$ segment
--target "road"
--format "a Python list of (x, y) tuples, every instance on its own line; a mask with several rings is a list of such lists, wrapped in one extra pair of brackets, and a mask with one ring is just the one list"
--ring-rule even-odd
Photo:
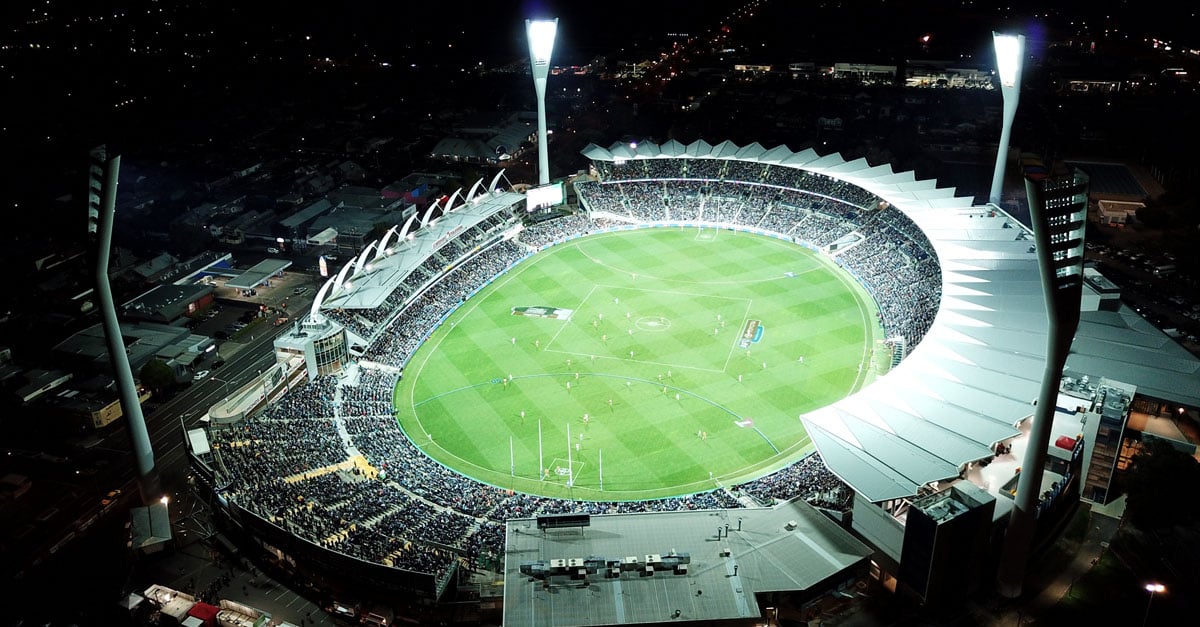
[[(225, 354), (225, 364), (204, 380), (194, 383), (188, 388), (162, 404), (145, 418), (157, 468), (164, 489), (173, 492), (182, 488), (184, 479), (190, 470), (187, 460), (184, 437), (180, 427), (182, 422), (189, 429), (199, 426), (204, 415), (211, 407), (276, 361), (271, 342), (280, 333), (290, 327), (267, 327), (247, 343)], [(108, 448), (128, 450), (129, 444), (127, 429), (123, 426), (104, 437), (100, 445)], [(118, 476), (124, 490), (136, 493), (137, 489), (135, 468), (132, 463), (124, 465), (125, 472)]]

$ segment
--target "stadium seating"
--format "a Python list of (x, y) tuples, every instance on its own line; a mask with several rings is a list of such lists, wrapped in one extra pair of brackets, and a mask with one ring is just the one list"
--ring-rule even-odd
[(753, 228), (789, 236), (818, 248), (842, 241), (853, 243), (828, 254), (857, 277), (878, 301), (883, 328), (914, 346), (931, 324), (941, 293), (940, 269), (927, 239), (902, 212), (882, 205), (873, 194), (829, 177), (783, 166), (715, 159), (658, 159), (595, 163), (603, 181), (576, 183), (581, 204), (597, 215), (569, 215), (531, 225), (516, 239), (492, 245), (447, 273), (443, 268), (472, 250), (471, 238), (494, 230), (497, 224), (486, 224), (469, 231), (430, 258), (377, 309), (329, 314), (371, 342), (361, 362), (345, 377), (327, 376), (295, 390), (262, 412), (228, 428), (214, 428), (211, 437), (230, 501), (317, 545), (369, 561), (446, 578), (459, 566), (477, 568), (480, 558), (503, 555), (504, 521), (511, 517), (577, 513), (591, 514), (733, 508), (802, 497), (817, 506), (845, 510), (852, 495), (814, 453), (759, 480), (688, 496), (637, 502), (591, 502), (563, 500), (510, 492), (460, 476), (429, 458), (402, 432), (393, 414), (392, 395), (400, 371), (420, 344), (455, 306), (537, 249), (617, 224), (689, 220)]

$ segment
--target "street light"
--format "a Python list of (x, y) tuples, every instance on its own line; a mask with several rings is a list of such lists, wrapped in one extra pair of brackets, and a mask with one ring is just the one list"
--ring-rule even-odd
[(228, 390), (231, 383), (236, 383), (231, 381), (213, 376), (212, 380), (223, 383), (223, 400), (228, 397)]
[(545, 99), (545, 94), (550, 62), (555, 40), (558, 19), (549, 20), (526, 20), (526, 27), (531, 63), (531, 70), (537, 101), (538, 123), (538, 132), (539, 185), (549, 184), (549, 172), (547, 142), (547, 129)]
[(1153, 599), (1156, 593), (1161, 593), (1165, 591), (1165, 586), (1160, 583), (1149, 583), (1145, 585), (1145, 589), (1150, 593), (1142, 625), (1144, 627), (1147, 623)]
[(997, 150), (997, 159), (988, 201), (999, 206), (1001, 199), (1003, 181), (1013, 122), (1018, 104), (1025, 43), (1025, 37), (1021, 35), (1009, 35), (993, 33), (994, 45), (1003, 103), (1003, 113), (1001, 135)]

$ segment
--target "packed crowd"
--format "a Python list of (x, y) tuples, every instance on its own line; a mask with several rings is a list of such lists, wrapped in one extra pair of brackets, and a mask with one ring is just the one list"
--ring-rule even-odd
[(569, 215), (528, 225), (524, 229), (518, 238), (521, 242), (535, 249), (559, 242), (569, 237), (580, 235), (589, 232), (592, 226), (586, 216), (582, 214)]
[[(741, 508), (735, 494), (745, 494), (765, 503), (799, 496), (816, 505), (837, 509), (848, 507), (850, 491), (828, 471), (818, 457), (812, 455), (783, 470), (746, 484), (680, 497), (631, 502), (562, 500), (511, 492), (483, 484), (450, 471), (420, 451), (421, 436), (407, 437), (400, 429), (383, 399), (390, 396), (396, 375), (379, 370), (360, 368), (354, 385), (342, 385), (336, 402), (331, 388), (339, 379), (329, 376), (297, 391), (298, 402), (246, 421), (230, 429), (213, 432), (224, 463), (239, 479), (229, 493), (242, 506), (320, 545), (359, 558), (441, 576), (458, 554), (471, 561), (482, 552), (500, 556), (503, 550), (503, 522), (509, 518), (572, 513), (598, 514)], [(237, 443), (273, 423), (303, 421), (322, 426), (341, 419), (355, 447), (380, 474), (376, 478), (331, 471), (298, 480), (277, 465), (282, 458)], [(341, 453), (324, 460), (333, 463), (344, 462), (347, 455), (334, 429), (303, 433), (285, 431), (287, 441), (305, 440), (307, 448), (325, 448)], [(303, 419), (301, 415), (321, 414), (327, 417)], [(271, 439), (276, 446), (283, 446), (281, 439)]]
[[(376, 332), (364, 358), (384, 366), (359, 365), (353, 377), (325, 376), (294, 390), (259, 414), (210, 433), (231, 501), (313, 543), (366, 560), (434, 575), (444, 581), (456, 562), (474, 566), (477, 555), (503, 555), (505, 519), (549, 514), (582, 513), (594, 514), (738, 508), (740, 494), (764, 502), (800, 497), (825, 508), (846, 509), (851, 493), (814, 455), (773, 474), (748, 483), (687, 496), (634, 502), (603, 502), (564, 500), (517, 493), (483, 484), (448, 470), (420, 450), (432, 439), (426, 434), (404, 434), (392, 413), (392, 395), (400, 367), (452, 309), (529, 253), (526, 247), (507, 240), (486, 248), (445, 275), (429, 270), (433, 283), (415, 299), (396, 296), (415, 292), (397, 290), (379, 312), (359, 316), (368, 323), (388, 322), (385, 333)], [(825, 197), (792, 190), (724, 182), (687, 181), (680, 191), (666, 181), (636, 181), (617, 185), (597, 185), (583, 193), (601, 195), (615, 189), (622, 203), (654, 217), (674, 208), (700, 219), (707, 215), (722, 221), (753, 219), (761, 228), (789, 226), (792, 231), (814, 216), (840, 226), (857, 219), (860, 209)], [(919, 275), (927, 262), (936, 273), (936, 261), (915, 237), (920, 234), (898, 213), (873, 215), (867, 237), (890, 241), (873, 249), (899, 251), (910, 259)], [(570, 215), (530, 226), (519, 238), (528, 246), (543, 246), (611, 223)], [(876, 256), (864, 250), (844, 259), (856, 272), (877, 273)], [(731, 173), (727, 162), (708, 160), (685, 174), (716, 169), (725, 176)], [(731, 169), (740, 176), (771, 177), (771, 165)], [(348, 461), (353, 450), (377, 473), (369, 475)], [(463, 248), (433, 258), (433, 264), (449, 263)]]
[[(382, 332), (392, 315), (417, 292), (432, 281), (438, 280), (447, 267), (473, 252), (475, 246), (496, 239), (513, 221), (513, 214), (505, 211), (490, 216), (453, 239), (449, 240), (427, 257), (406, 276), (398, 277), (398, 282), (393, 286), (382, 304), (374, 308), (335, 309), (325, 314), (369, 342)], [(399, 254), (404, 255), (402, 248)]]
[(661, 181), (639, 180), (606, 184), (589, 181), (576, 183), (576, 189), (583, 205), (589, 210), (627, 216), (637, 222), (653, 223), (657, 222), (694, 221), (741, 225), (793, 236), (822, 247), (855, 229), (865, 210), (839, 200), (799, 190), (779, 188), (765, 185), (723, 181)]
[(749, 495), (763, 504), (772, 504), (778, 500), (789, 500), (799, 497), (813, 505), (840, 511), (844, 511), (849, 508), (853, 491), (828, 470), (819, 454), (814, 453), (779, 471), (747, 483), (733, 486), (733, 492)]
[(501, 274), (529, 253), (525, 248), (511, 241), (502, 241), (478, 253), (430, 286), (410, 303), (401, 305), (401, 310), (388, 327), (388, 333), (378, 334), (365, 355), (368, 359), (401, 368), (420, 344), (452, 310), (473, 293)]
[[(420, 543), (447, 543), (446, 529), (461, 533), (471, 521), (458, 514), (440, 515), (431, 507), (384, 482), (372, 480), (346, 465), (348, 454), (335, 424), (339, 420), (338, 377), (328, 376), (296, 389), (256, 416), (249, 417), (232, 426), (210, 431), (210, 437), (228, 486), (225, 493), (231, 501), (309, 541), (364, 560), (389, 563), (396, 567), (443, 576), (448, 572), (452, 555), (426, 549)], [(366, 383), (386, 382), (386, 376), (367, 376)], [(439, 527), (418, 526), (432, 520), (439, 520)], [(449, 515), (457, 515), (463, 522), (451, 525)]]
[(839, 253), (837, 259), (843, 266), (851, 269), (877, 301), (881, 324), (891, 336), (903, 336), (909, 348), (917, 345), (933, 322), (941, 297), (941, 280), (940, 269), (930, 250), (928, 239), (894, 208), (883, 209), (858, 231), (864, 238), (862, 242)]
[(365, 417), (387, 415), (392, 412), (392, 391), (399, 376), (397, 372), (373, 368), (359, 368), (355, 385), (342, 385), (341, 391), (340, 416), (345, 419), (357, 417)]
[(857, 186), (832, 177), (790, 166), (732, 159), (706, 158), (645, 158), (625, 160), (621, 162), (599, 161), (593, 162), (601, 180), (608, 182), (625, 182), (643, 180), (696, 179), (710, 181), (726, 181), (765, 185), (797, 190), (838, 200), (865, 209), (876, 208), (881, 200), (875, 195)]
[[(928, 238), (903, 213), (891, 206), (877, 204), (870, 210), (831, 198), (802, 191), (724, 181), (634, 180), (615, 183), (577, 182), (575, 191), (588, 211), (622, 215), (639, 222), (658, 223), (681, 219), (703, 221), (731, 217), (721, 222), (739, 224), (789, 236), (823, 249), (835, 243), (841, 245), (834, 258), (855, 275), (878, 303), (880, 323), (890, 337), (904, 337), (909, 347), (917, 346), (933, 322), (941, 299), (941, 272)], [(737, 168), (742, 174), (756, 172), (762, 164), (755, 164), (753, 169)]]

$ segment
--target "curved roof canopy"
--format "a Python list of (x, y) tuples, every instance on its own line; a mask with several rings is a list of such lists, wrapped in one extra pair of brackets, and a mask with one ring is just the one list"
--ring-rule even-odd
[(395, 289), (432, 254), (460, 233), (482, 222), (496, 213), (510, 209), (525, 198), (522, 193), (497, 191), (481, 194), (450, 208), (439, 218), (431, 219), (432, 208), (424, 214), (428, 224), (414, 223), (412, 217), (404, 225), (396, 239), (389, 239), (390, 230), (384, 237), (390, 242), (385, 250), (377, 242), (372, 242), (358, 256), (347, 263), (338, 279), (324, 298), (317, 300), (319, 309), (370, 309), (380, 306)]
[[(782, 146), (767, 150), (756, 143), (741, 148), (727, 141), (714, 146), (700, 140), (686, 146), (672, 140), (660, 146), (644, 142), (601, 147), (591, 144), (581, 152), (594, 161), (665, 158), (716, 158), (763, 162), (816, 172), (860, 186), (884, 199), (908, 216), (928, 237), (941, 265), (943, 285), (940, 308), (926, 336), (899, 365), (854, 395), (800, 416), (829, 469), (871, 502), (910, 497), (927, 483), (958, 477), (961, 465), (991, 456), (991, 444), (1020, 434), (1016, 425), (1032, 415), (1032, 402), (1038, 395), (1045, 354), (1047, 326), (1036, 255), (1029, 229), (996, 207), (973, 205), (973, 198), (956, 196), (954, 188), (939, 188), (933, 180), (917, 180), (913, 172), (896, 172), (888, 165), (870, 166), (864, 158), (846, 162), (839, 154), (821, 156), (811, 149), (794, 152)], [(1120, 311), (1084, 311), (1067, 365), (1069, 372), (1104, 376), (1152, 390), (1178, 402), (1200, 405), (1200, 361), (1124, 306)]]

